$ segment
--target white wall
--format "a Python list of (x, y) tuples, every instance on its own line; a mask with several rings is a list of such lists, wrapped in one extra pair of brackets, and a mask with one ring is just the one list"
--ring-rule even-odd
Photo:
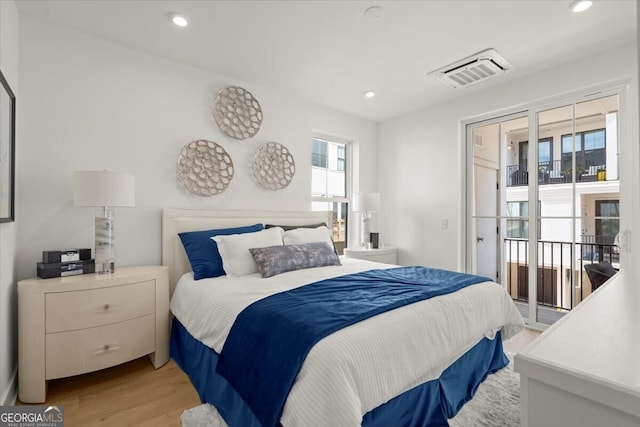
[[(18, 167), (20, 223), (18, 234), (17, 274), (19, 278), (34, 277), (42, 249), (93, 247), (93, 208), (72, 207), (72, 171), (109, 169), (134, 173), (136, 181), (136, 208), (116, 208), (116, 265), (160, 264), (161, 208), (167, 207), (223, 209), (309, 210), (311, 206), (311, 137), (313, 129), (355, 141), (355, 151), (359, 152), (360, 168), (353, 182), (365, 188), (375, 186), (376, 154), (376, 124), (243, 82), (160, 58), (79, 33), (24, 17), (20, 21), (20, 59), (22, 91), (19, 108), (21, 132)], [(176, 179), (176, 163), (180, 148), (194, 139), (210, 139), (222, 145), (232, 157), (236, 175), (225, 193), (211, 198), (196, 197), (183, 190)], [(243, 86), (261, 103), (264, 119), (258, 135), (248, 140), (238, 141), (224, 135), (217, 127), (212, 116), (213, 97), (220, 88), (233, 84)], [(253, 179), (251, 165), (254, 148), (267, 141), (277, 141), (288, 147), (296, 162), (296, 176), (286, 189), (275, 192), (264, 190)]]
[[(16, 230), (18, 221), (7, 223), (0, 223), (0, 405), (12, 404), (16, 398), (17, 350), (17, 338), (16, 273)], [(20, 96), (18, 89), (18, 13), (13, 0), (4, 1), (0, 2), (0, 69), (18, 100)], [(21, 214), (18, 207), (15, 214)], [(20, 137), (21, 133), (17, 132), (16, 138)], [(20, 155), (19, 151), (16, 156)]]
[[(385, 242), (399, 247), (399, 263), (404, 264), (418, 264), (453, 269), (461, 268), (461, 247), (460, 224), (464, 215), (461, 211), (461, 121), (493, 112), (498, 116), (501, 110), (613, 80), (628, 79), (630, 83), (627, 104), (621, 107), (627, 114), (621, 121), (621, 152), (629, 154), (621, 158), (622, 181), (627, 183), (625, 196), (629, 198), (622, 213), (629, 227), (633, 217), (631, 206), (638, 203), (638, 191), (632, 187), (640, 187), (637, 174), (638, 154), (638, 48), (635, 44), (597, 53), (590, 57), (507, 84), (436, 106), (380, 123), (378, 135), (379, 189), (385, 199), (381, 220), (381, 233), (385, 235)], [(448, 229), (441, 229), (441, 218), (448, 218)]]
[[(634, 217), (633, 229), (637, 235), (632, 240), (632, 245), (631, 249), (636, 261), (640, 256), (640, 215), (637, 214), (640, 210), (640, 184), (640, 167), (636, 167), (640, 164), (640, 137), (640, 131), (636, 129), (636, 142), (630, 157), (630, 161), (637, 166), (633, 169), (633, 181), (636, 185), (633, 186), (633, 212), (637, 213)], [(640, 121), (640, 43), (640, 41), (636, 47), (635, 60), (636, 58), (636, 82), (639, 82), (636, 86), (634, 91), (636, 96), (635, 109), (635, 115), (630, 116), (632, 120)], [(637, 15), (636, 36), (636, 41), (640, 35), (640, 5), (637, 5), (636, 10)], [(640, 265), (636, 267), (636, 272), (640, 272)], [(640, 264), (640, 261), (635, 263)]]

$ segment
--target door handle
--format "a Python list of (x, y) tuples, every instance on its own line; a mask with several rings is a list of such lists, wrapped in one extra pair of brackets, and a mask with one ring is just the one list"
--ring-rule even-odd
[(481, 242), (484, 241), (484, 237), (478, 237), (476, 238), (477, 242)]

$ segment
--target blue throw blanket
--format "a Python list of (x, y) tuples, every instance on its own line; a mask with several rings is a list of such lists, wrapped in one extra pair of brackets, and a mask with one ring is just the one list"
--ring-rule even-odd
[(252, 304), (240, 313), (232, 327), (222, 350), (216, 371), (229, 382), (252, 410), (263, 426), (268, 427), (278, 425), (286, 399), (307, 354), (318, 341), (338, 330), (378, 314), (406, 305), (433, 297), (451, 293), (470, 285), (490, 280), (484, 277), (424, 267), (399, 267), (390, 269), (374, 270), (328, 279), (267, 297)]

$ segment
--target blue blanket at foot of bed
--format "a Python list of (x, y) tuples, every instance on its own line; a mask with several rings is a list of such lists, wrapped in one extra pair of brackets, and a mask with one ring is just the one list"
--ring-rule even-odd
[(484, 277), (438, 269), (414, 266), (372, 270), (327, 279), (266, 297), (245, 308), (237, 317), (229, 333), (220, 356), (217, 372), (227, 380), (243, 398), (264, 427), (273, 427), (277, 425), (290, 390), (307, 355), (313, 346), (331, 333), (384, 312), (420, 301), (454, 292), (470, 285), (490, 280)]
[[(509, 363), (503, 351), (501, 336), (499, 332), (494, 340), (484, 338), (446, 369), (439, 378), (424, 383), (406, 392), (365, 414), (362, 421), (362, 427), (429, 427), (448, 426), (447, 418), (455, 416), (463, 405), (473, 397), (479, 385), (488, 375), (501, 369)], [(178, 320), (174, 317), (171, 332), (171, 357), (180, 368), (188, 374), (202, 401), (214, 405), (229, 427), (261, 427), (260, 423), (250, 409), (229, 383), (216, 372), (219, 355), (213, 350), (194, 338)]]

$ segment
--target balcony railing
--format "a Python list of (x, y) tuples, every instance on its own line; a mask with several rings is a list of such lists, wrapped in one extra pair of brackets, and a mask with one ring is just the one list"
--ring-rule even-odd
[[(585, 265), (606, 261), (615, 266), (619, 261), (618, 248), (608, 236), (583, 236), (583, 242), (574, 244), (570, 242), (554, 241), (538, 241), (537, 290), (537, 301), (539, 306), (568, 311), (572, 309), (595, 289), (592, 285), (584, 269)], [(506, 288), (514, 300), (528, 302), (528, 285), (529, 281), (528, 268), (528, 240), (507, 238), (504, 242), (504, 250), (506, 265)]]
[[(577, 164), (575, 173), (571, 168), (563, 168), (563, 160), (556, 160), (551, 162), (538, 162), (538, 183), (541, 185), (550, 184), (571, 183), (574, 178), (576, 182), (602, 181), (606, 180), (606, 165), (591, 165)], [(528, 166), (525, 164), (507, 166), (507, 187), (524, 186), (529, 185), (529, 179)]]

